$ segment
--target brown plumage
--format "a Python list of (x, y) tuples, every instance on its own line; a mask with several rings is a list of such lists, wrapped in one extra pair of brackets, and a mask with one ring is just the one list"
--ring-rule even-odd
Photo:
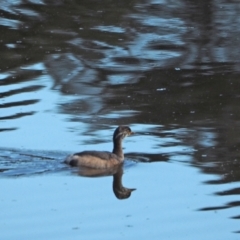
[(124, 161), (124, 156), (122, 148), (122, 140), (127, 136), (134, 134), (128, 126), (120, 126), (114, 131), (113, 138), (113, 150), (112, 152), (92, 151), (85, 151), (71, 155), (66, 158), (65, 163), (66, 163), (72, 166), (80, 166), (93, 168), (104, 169), (111, 168), (120, 164)]

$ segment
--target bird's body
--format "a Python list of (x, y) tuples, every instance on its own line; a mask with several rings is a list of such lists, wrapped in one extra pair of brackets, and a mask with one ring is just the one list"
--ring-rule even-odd
[(113, 150), (112, 152), (100, 151), (85, 151), (77, 153), (71, 155), (66, 158), (65, 163), (66, 163), (72, 166), (87, 167), (91, 168), (106, 169), (114, 167), (121, 164), (124, 160), (124, 156), (122, 148), (122, 141), (125, 137), (133, 134), (133, 133), (129, 127), (125, 126), (119, 126), (115, 131), (113, 135)]
[(117, 155), (110, 152), (92, 151), (84, 151), (82, 152), (73, 154), (73, 155), (68, 156), (68, 158), (64, 161), (67, 163), (71, 165), (72, 166), (81, 166), (95, 168), (109, 168), (119, 164), (123, 162), (123, 159), (119, 158)]

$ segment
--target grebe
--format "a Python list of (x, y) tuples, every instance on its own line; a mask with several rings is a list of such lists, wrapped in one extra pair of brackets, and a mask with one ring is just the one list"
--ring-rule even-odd
[(113, 137), (113, 150), (111, 154), (111, 152), (97, 151), (85, 151), (71, 155), (66, 158), (65, 163), (66, 163), (72, 166), (77, 166), (81, 167), (81, 166), (85, 167), (101, 169), (107, 169), (121, 164), (124, 160), (124, 154), (122, 148), (122, 140), (127, 136), (134, 134), (128, 126), (118, 126), (114, 132)]

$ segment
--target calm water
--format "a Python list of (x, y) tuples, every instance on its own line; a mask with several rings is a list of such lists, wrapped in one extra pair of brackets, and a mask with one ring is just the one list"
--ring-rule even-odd
[[(240, 199), (240, 113), (239, 109), (240, 93), (240, 17), (240, 6), (238, 1), (217, 0), (204, 2), (183, 0), (173, 1), (156, 0), (148, 1), (53, 1), (3, 1), (0, 7), (0, 173), (0, 184), (2, 191), (0, 198), (0, 239), (80, 239), (128, 239), (148, 237), (155, 239), (239, 239)], [(87, 149), (112, 150), (111, 140), (114, 129), (120, 124), (129, 125), (136, 134), (124, 141), (126, 159), (121, 180), (124, 187), (136, 189), (129, 198), (120, 201), (113, 192), (113, 173), (106, 173), (104, 178), (83, 177), (78, 175), (90, 175), (64, 165), (62, 161), (69, 153)]]

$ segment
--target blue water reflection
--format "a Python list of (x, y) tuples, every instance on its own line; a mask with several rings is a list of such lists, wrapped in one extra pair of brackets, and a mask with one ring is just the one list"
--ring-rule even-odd
[[(114, 223), (101, 209), (112, 205), (111, 211), (118, 213), (119, 219), (123, 219), (120, 211), (124, 210), (126, 215), (135, 214), (132, 222), (125, 219), (119, 221), (128, 226), (137, 225), (129, 234), (142, 236), (140, 229), (151, 229), (153, 235), (145, 233), (147, 237), (165, 237), (176, 228), (178, 233), (172, 235), (172, 239), (182, 236), (203, 237), (209, 234), (209, 228), (204, 227), (206, 218), (211, 226), (211, 238), (235, 238), (229, 233), (238, 230), (228, 218), (239, 219), (239, 214), (235, 212), (239, 207), (240, 156), (239, 67), (239, 2), (225, 0), (201, 2), (183, 0), (168, 2), (159, 0), (145, 1), (98, 2), (94, 1), (20, 1), (4, 1), (0, 7), (1, 54), (0, 69), (0, 167), (2, 175), (13, 177), (20, 175), (29, 176), (29, 181), (22, 179), (18, 181), (32, 187), (31, 180), (33, 175), (51, 173), (55, 174), (60, 172), (60, 178), (78, 187), (69, 194), (75, 205), (80, 200), (90, 209), (96, 204), (98, 211), (94, 211), (94, 218), (110, 225)], [(102, 196), (101, 190), (104, 184), (108, 185), (108, 178), (97, 181), (77, 178), (66, 179), (66, 172), (71, 173), (70, 169), (60, 163), (68, 153), (88, 149), (112, 151), (112, 133), (117, 125), (130, 125), (136, 135), (124, 141), (124, 150), (126, 154), (126, 181), (139, 189), (136, 193), (122, 209), (105, 194), (101, 203), (94, 201), (97, 195)], [(92, 231), (89, 212), (83, 212), (87, 218), (89, 225), (84, 228), (85, 232)], [(11, 179), (4, 186), (4, 190), (9, 183), (9, 199), (14, 198)], [(3, 197), (2, 205), (12, 207), (10, 202)], [(60, 189), (58, 182), (53, 180), (53, 189)], [(146, 215), (150, 224), (139, 222)], [(40, 190), (37, 195), (39, 199), (46, 194)], [(164, 223), (164, 229), (159, 229), (156, 223)], [(69, 221), (74, 216), (65, 211)], [(74, 197), (76, 193), (81, 195), (78, 200)], [(95, 183), (94, 193), (89, 191)], [(28, 199), (29, 205), (33, 206), (31, 199)], [(8, 223), (14, 218), (6, 218)], [(48, 206), (46, 198), (43, 205)], [(54, 219), (60, 226), (61, 221)], [(21, 216), (21, 212), (17, 212), (16, 216)], [(81, 191), (76, 191), (81, 184)], [(17, 221), (13, 224), (17, 229)], [(121, 227), (122, 232), (127, 229)], [(109, 231), (110, 236), (115, 234)]]

